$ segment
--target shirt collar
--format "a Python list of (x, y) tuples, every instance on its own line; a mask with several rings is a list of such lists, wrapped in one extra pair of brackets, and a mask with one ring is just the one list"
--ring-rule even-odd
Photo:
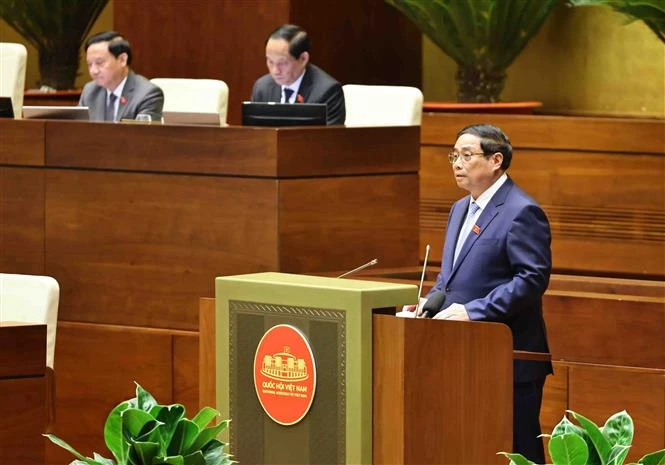
[(504, 172), (497, 180), (476, 199), (471, 199), (481, 208), (479, 209), (484, 210), (494, 195), (507, 180), (507, 174)]
[(122, 95), (127, 79), (127, 75), (125, 77), (113, 91), (111, 92), (107, 90), (107, 100), (110, 93), (112, 93), (116, 95), (118, 101)]
[[(294, 91), (293, 95), (290, 100), (296, 101), (299, 89), (305, 73), (306, 71), (301, 74), (299, 78), (291, 84), (287, 86), (282, 86), (282, 94), (284, 90), (283, 89), (288, 88)], [(290, 102), (285, 102), (288, 103)]]

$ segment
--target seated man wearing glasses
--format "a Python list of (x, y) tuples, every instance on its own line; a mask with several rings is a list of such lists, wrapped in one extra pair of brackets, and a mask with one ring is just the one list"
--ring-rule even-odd
[[(435, 294), (441, 305), (428, 304), (430, 317), (438, 319), (502, 322), (512, 330), (514, 349), (536, 352), (549, 352), (542, 309), (542, 296), (548, 286), (551, 271), (550, 228), (547, 217), (539, 205), (513, 182), (506, 172), (511, 163), (512, 149), (509, 139), (499, 128), (484, 124), (468, 126), (460, 131), (449, 158), (457, 186), (470, 193), (452, 206), (447, 224), (441, 271), (428, 298)], [(545, 463), (539, 420), (543, 386), (547, 375), (552, 373), (551, 362), (520, 361), (514, 363), (514, 408), (513, 451), (522, 454), (535, 463)]]

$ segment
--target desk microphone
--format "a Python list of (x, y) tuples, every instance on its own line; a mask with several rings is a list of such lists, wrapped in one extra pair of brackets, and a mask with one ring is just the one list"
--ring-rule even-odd
[(346, 272), (341, 275), (337, 276), (337, 278), (341, 278), (353, 273), (357, 272), (369, 267), (377, 264), (378, 263), (378, 259), (374, 259), (358, 267)]
[(440, 309), (444, 302), (446, 295), (444, 291), (434, 291), (428, 299), (423, 306), (422, 311), (422, 318), (430, 318), (434, 315), (439, 312)]

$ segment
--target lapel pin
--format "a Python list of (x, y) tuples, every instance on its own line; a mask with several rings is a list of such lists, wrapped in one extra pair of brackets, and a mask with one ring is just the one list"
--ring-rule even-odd
[(476, 224), (475, 224), (472, 229), (472, 230), (474, 234), (479, 235), (480, 231), (480, 227)]
[(120, 104), (124, 105), (128, 102), (127, 101), (126, 97), (122, 96), (120, 98)]
[(296, 101), (299, 103), (303, 103), (304, 101), (304, 97), (300, 94), (298, 94), (296, 98)]

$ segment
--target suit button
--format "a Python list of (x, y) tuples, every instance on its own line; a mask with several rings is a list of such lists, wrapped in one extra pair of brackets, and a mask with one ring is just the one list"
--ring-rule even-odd
[(451, 287), (450, 289), (449, 287), (444, 290), (448, 293), (452, 292), (451, 291)]

